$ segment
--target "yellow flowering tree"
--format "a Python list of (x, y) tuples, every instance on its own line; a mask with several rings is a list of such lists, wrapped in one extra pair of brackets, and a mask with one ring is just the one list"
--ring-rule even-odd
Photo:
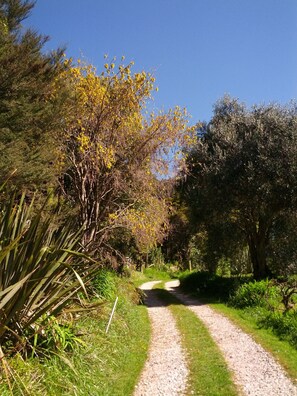
[(165, 156), (170, 150), (181, 145), (189, 138), (191, 131), (187, 126), (187, 115), (185, 111), (178, 108), (165, 112), (147, 114), (146, 105), (154, 89), (154, 77), (147, 72), (132, 73), (132, 63), (116, 67), (114, 63), (104, 64), (104, 71), (99, 75), (93, 66), (79, 63), (75, 66), (71, 66), (62, 78), (67, 82), (71, 93), (65, 116), (65, 127), (63, 133), (63, 160), (68, 167), (64, 179), (64, 190), (79, 206), (79, 223), (85, 227), (85, 245), (95, 241), (100, 244), (106, 239), (106, 230), (122, 226), (128, 227), (133, 233), (138, 235), (139, 243), (143, 248), (144, 239), (149, 246), (157, 239), (158, 231), (165, 221), (160, 213), (165, 207), (156, 186), (156, 174), (165, 173), (168, 166)]

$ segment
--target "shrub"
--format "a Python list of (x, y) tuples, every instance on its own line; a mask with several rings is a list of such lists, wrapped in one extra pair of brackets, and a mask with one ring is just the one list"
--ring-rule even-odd
[(277, 287), (267, 280), (263, 280), (261, 281), (255, 281), (247, 283), (242, 284), (235, 292), (233, 296), (229, 300), (229, 304), (237, 308), (254, 307), (268, 307), (272, 305), (276, 304), (276, 300), (279, 294)]
[(289, 343), (297, 349), (297, 312), (292, 311), (285, 314), (279, 312), (275, 312), (271, 313), (261, 320), (260, 319), (259, 324), (265, 328), (271, 328), (274, 333), (281, 339), (284, 339), (291, 342)]
[(76, 345), (84, 345), (84, 342), (76, 335), (73, 327), (71, 323), (63, 323), (57, 318), (53, 316), (49, 316), (45, 315), (45, 317), (41, 318), (38, 322), (34, 324), (34, 340), (33, 344), (32, 355), (39, 352), (41, 347), (43, 352), (46, 351), (58, 350), (61, 351), (72, 351)]
[(227, 301), (230, 295), (234, 293), (241, 283), (246, 281), (246, 278), (230, 277), (226, 277), (220, 276), (206, 272), (194, 272), (190, 273), (186, 273), (180, 277), (181, 288), (185, 290), (190, 292), (194, 292), (201, 296), (205, 296), (214, 297), (218, 298), (224, 301)]
[(180, 284), (182, 288), (183, 289), (187, 291), (194, 292), (199, 291), (197, 292), (202, 293), (206, 291), (210, 282), (213, 277), (209, 272), (184, 272), (180, 277)]
[(95, 276), (93, 281), (93, 285), (95, 290), (95, 292), (99, 298), (104, 299), (113, 299), (115, 295), (117, 287), (116, 284), (116, 274), (110, 270), (102, 269), (101, 270), (97, 272)]
[(284, 281), (284, 280), (278, 283), (279, 291), (280, 289), (281, 301), (284, 306), (285, 312), (287, 312), (295, 306), (297, 298), (297, 282), (296, 277), (294, 280), (294, 277), (290, 277), (290, 278)]

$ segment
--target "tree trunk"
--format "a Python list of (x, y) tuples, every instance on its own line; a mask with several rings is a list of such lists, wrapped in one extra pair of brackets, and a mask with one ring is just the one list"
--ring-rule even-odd
[(257, 243), (257, 241), (252, 241), (249, 243), (249, 247), (251, 260), (253, 271), (253, 275), (256, 280), (258, 280), (263, 279), (267, 277), (266, 268), (267, 270), (266, 260), (265, 249), (262, 244)]
[(264, 227), (260, 222), (258, 229), (249, 235), (248, 240), (249, 249), (250, 255), (253, 271), (253, 275), (255, 280), (259, 280), (267, 278), (271, 274), (267, 266), (266, 257), (266, 250), (267, 244), (268, 238), (267, 240), (268, 227)]

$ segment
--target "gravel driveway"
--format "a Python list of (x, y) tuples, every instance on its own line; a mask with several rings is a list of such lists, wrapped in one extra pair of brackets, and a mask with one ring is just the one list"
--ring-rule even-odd
[(271, 355), (267, 352), (248, 335), (238, 328), (225, 317), (217, 313), (206, 305), (202, 304), (198, 301), (183, 294), (178, 290), (179, 282), (177, 281), (166, 282), (166, 289), (171, 292), (196, 314), (204, 323), (223, 354), (230, 370), (233, 374), (235, 381), (239, 389), (244, 395), (259, 396), (297, 396), (297, 389), (292, 382), (286, 375), (284, 371)]
[[(202, 320), (219, 347), (233, 376), (235, 382), (238, 388), (238, 394), (253, 396), (297, 396), (297, 388), (287, 376), (284, 371), (271, 355), (267, 352), (248, 335), (238, 328), (225, 317), (212, 310), (209, 306), (202, 304), (197, 300), (181, 293), (178, 281), (166, 282), (166, 289), (173, 294)], [(176, 326), (174, 317), (164, 303), (156, 296), (156, 292), (152, 288), (159, 281), (145, 283), (141, 288), (147, 294), (146, 302), (152, 328), (152, 332), (149, 355), (139, 382), (135, 390), (134, 396), (173, 396), (186, 394), (188, 371), (186, 362), (185, 353), (182, 349), (180, 335)]]
[(176, 327), (174, 318), (171, 313), (157, 297), (155, 291), (150, 289), (158, 282), (149, 282), (144, 284), (141, 288), (147, 294), (146, 302), (151, 323), (152, 331), (149, 355), (139, 382), (135, 391), (134, 396), (171, 396), (184, 395), (186, 387), (188, 370), (187, 369), (185, 356), (181, 346), (180, 335)]

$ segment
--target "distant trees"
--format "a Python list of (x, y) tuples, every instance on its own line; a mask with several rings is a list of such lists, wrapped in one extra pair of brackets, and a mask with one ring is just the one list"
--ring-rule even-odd
[[(0, 0), (0, 176), (3, 181), (14, 171), (10, 185), (30, 195), (36, 191), (45, 196), (49, 190), (59, 191), (62, 217), (69, 219), (68, 208), (77, 218), (77, 227), (84, 227), (83, 246), (98, 252), (98, 248), (121, 250), (125, 256), (128, 245), (145, 254), (168, 235), (164, 248), (169, 259), (188, 261), (193, 254), (214, 272), (218, 261), (226, 257), (235, 269), (248, 248), (255, 278), (265, 277), (271, 271), (295, 268), (295, 232), (297, 196), (297, 110), (295, 105), (287, 106), (272, 105), (248, 107), (227, 96), (217, 103), (211, 123), (198, 127), (197, 140), (192, 137), (193, 128), (187, 127), (187, 112), (178, 108), (164, 112), (147, 114), (146, 106), (154, 89), (154, 77), (145, 71), (132, 73), (132, 63), (115, 65), (114, 60), (104, 65), (105, 71), (98, 74), (93, 66), (66, 59), (61, 50), (45, 55), (42, 50), (47, 38), (22, 28), (21, 23), (33, 7), (33, 2), (18, 0)], [(186, 168), (181, 173), (178, 198), (172, 205), (159, 175), (166, 173), (172, 150), (183, 146)]]
[[(147, 72), (132, 73), (132, 64), (115, 66), (113, 62), (104, 65), (105, 71), (100, 74), (90, 65), (66, 59), (61, 49), (46, 55), (42, 50), (47, 38), (31, 30), (24, 30), (21, 23), (28, 15), (34, 5), (34, 1), (10, 0), (0, 0), (0, 176), (3, 181), (12, 173), (11, 186), (27, 193), (29, 197), (36, 191), (45, 197), (50, 190), (59, 193), (60, 211), (63, 217), (76, 215), (78, 227), (84, 227), (83, 245), (88, 248), (111, 243), (110, 235), (120, 235), (116, 230), (124, 228), (130, 232), (130, 237), (139, 250), (146, 251), (160, 241), (166, 230), (167, 216), (167, 204), (156, 174), (166, 173), (168, 151), (186, 139), (187, 131), (187, 115), (183, 110), (176, 108), (167, 112), (147, 114), (145, 108), (154, 88), (154, 77)], [(113, 242), (113, 246), (120, 246), (118, 242)]]
[[(275, 104), (264, 106), (255, 106), (249, 109), (238, 101), (225, 96), (215, 107), (214, 115), (210, 123), (204, 126), (198, 131), (199, 137), (196, 144), (187, 154), (187, 173), (183, 175), (184, 179), (182, 185), (184, 198), (197, 222), (217, 224), (224, 222), (236, 225), (239, 233), (243, 233), (248, 246), (255, 279), (266, 277), (269, 273), (267, 260), (268, 248), (278, 219), (296, 209), (297, 199), (297, 110), (294, 105), (283, 107)], [(235, 232), (227, 238), (231, 241), (237, 240)]]

